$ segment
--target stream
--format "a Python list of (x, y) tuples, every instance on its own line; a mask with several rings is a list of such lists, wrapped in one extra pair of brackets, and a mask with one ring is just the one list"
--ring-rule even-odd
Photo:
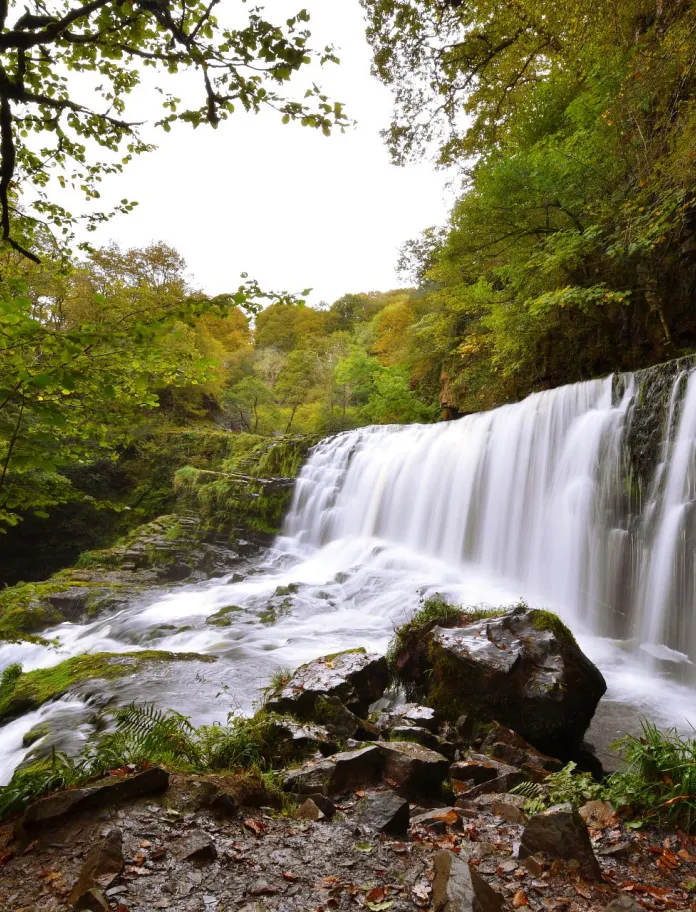
[[(641, 715), (684, 730), (696, 725), (695, 675), (696, 631), (692, 543), (687, 533), (696, 480), (696, 374), (680, 375), (672, 399), (661, 460), (650, 497), (638, 517), (621, 510), (622, 445), (637, 387), (629, 375), (617, 396), (610, 377), (536, 394), (521, 403), (442, 424), (364, 428), (325, 440), (312, 451), (298, 481), (283, 533), (241, 582), (238, 575), (141, 595), (126, 608), (84, 624), (64, 623), (42, 634), (59, 645), (49, 647), (28, 643), (0, 645), (0, 669), (19, 661), (25, 671), (51, 666), (80, 653), (154, 649), (215, 655), (216, 663), (168, 663), (104, 686), (87, 701), (70, 695), (0, 728), (0, 784), (5, 784), (31, 748), (22, 747), (22, 737), (39, 722), (50, 720), (61, 733), (61, 747), (74, 750), (87, 737), (96, 708), (112, 699), (122, 704), (135, 700), (177, 709), (197, 723), (224, 720), (230, 711), (250, 712), (275, 668), (292, 668), (317, 656), (359, 646), (384, 652), (395, 628), (410, 618), (422, 599), (437, 594), (464, 606), (516, 604), (522, 597), (531, 605), (557, 611), (575, 633), (583, 650), (601, 668), (609, 686), (588, 736), (605, 760), (608, 744), (624, 731), (637, 732)], [(206, 618), (232, 605), (229, 627), (206, 625)]]

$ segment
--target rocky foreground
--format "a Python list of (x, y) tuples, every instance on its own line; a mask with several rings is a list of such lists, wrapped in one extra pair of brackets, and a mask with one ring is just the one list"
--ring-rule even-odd
[[(276, 755), (286, 767), (272, 782), (254, 770), (214, 774), (173, 774), (157, 765), (115, 769), (107, 776), (35, 801), (0, 831), (0, 908), (9, 912), (79, 909), (145, 912), (155, 909), (210, 912), (320, 912), (351, 909), (486, 912), (527, 907), (534, 910), (632, 912), (643, 909), (696, 909), (696, 840), (680, 831), (662, 832), (642, 824), (638, 829), (605, 799), (550, 805), (549, 780), (569, 759), (601, 776), (583, 735), (604, 689), (604, 681), (555, 616), (522, 608), (502, 616), (446, 615), (440, 606), (397, 634), (388, 665), (385, 658), (354, 650), (315, 660), (276, 684), (260, 714)], [(406, 702), (394, 686), (393, 672), (419, 701)], [(520, 790), (541, 796), (536, 807)]]

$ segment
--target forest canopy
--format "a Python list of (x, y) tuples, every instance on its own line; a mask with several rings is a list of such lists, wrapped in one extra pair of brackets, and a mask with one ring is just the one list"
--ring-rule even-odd
[[(234, 29), (222, 19), (222, 5), (160, 0), (34, 3), (28, 10), (0, 0), (0, 273), (0, 528), (75, 498), (69, 467), (118, 457), (144, 427), (207, 426), (264, 435), (326, 434), (368, 423), (433, 421), (517, 400), (535, 390), (657, 362), (695, 349), (696, 9), (680, 0), (631, 0), (623, 4), (518, 0), (501, 4), (482, 0), (363, 0), (375, 73), (395, 94), (394, 116), (384, 138), (396, 164), (423, 156), (454, 170), (461, 190), (448, 220), (406, 243), (399, 264), (412, 288), (351, 294), (310, 308), (303, 297), (265, 291), (249, 280), (214, 299), (198, 290), (179, 253), (162, 241), (139, 251), (72, 243), (81, 224), (93, 227), (133, 205), (126, 195), (112, 213), (99, 207), (100, 182), (149, 148), (128, 116), (128, 99), (145, 86), (161, 88), (164, 110), (155, 125), (167, 131), (175, 121), (213, 127), (238, 109), (273, 108), (281, 118), (327, 133), (348, 123), (341, 104), (316, 91), (294, 99), (291, 80), (314, 58), (335, 61), (332, 49), (313, 50), (305, 11), (276, 26), (250, 7)], [(187, 69), (199, 77), (200, 104), (184, 106), (172, 95), (178, 74)], [(86, 211), (73, 215), (60, 203), (63, 186), (79, 189), (86, 199)], [(97, 74), (100, 92), (79, 94)]]

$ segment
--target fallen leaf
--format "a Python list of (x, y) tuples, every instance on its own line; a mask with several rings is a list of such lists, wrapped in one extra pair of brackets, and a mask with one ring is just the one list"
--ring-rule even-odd
[(514, 895), (512, 902), (514, 908), (518, 908), (529, 905), (528, 899), (524, 890), (518, 890)]
[(367, 893), (365, 898), (367, 903), (379, 903), (385, 900), (385, 892), (384, 887), (378, 886), (373, 888)]
[(263, 835), (266, 829), (266, 825), (259, 821), (257, 821), (252, 818), (244, 819), (243, 823), (245, 827), (253, 832), (257, 835)]
[(354, 848), (356, 851), (365, 852), (373, 852), (373, 846), (369, 843), (362, 843), (360, 844), (356, 844)]
[(575, 884), (575, 889), (578, 894), (587, 900), (592, 900), (592, 893), (588, 885), (581, 881)]
[(298, 875), (289, 871), (285, 871), (287, 872), (282, 872), (282, 877), (289, 881), (294, 882), (298, 880)]

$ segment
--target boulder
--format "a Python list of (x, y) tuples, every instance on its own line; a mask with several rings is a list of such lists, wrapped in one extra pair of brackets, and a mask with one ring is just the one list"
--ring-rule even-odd
[(449, 760), (441, 754), (412, 742), (379, 742), (378, 746), (384, 757), (384, 776), (400, 787), (412, 794), (425, 794), (438, 792), (449, 768)]
[[(104, 839), (100, 842), (87, 854), (78, 879), (71, 892), (69, 900), (70, 904), (79, 908), (79, 903), (86, 894), (95, 891), (99, 893), (108, 889), (114, 882), (123, 870), (125, 865), (122, 848), (122, 834), (120, 829), (112, 828)], [(93, 896), (84, 900), (94, 903), (95, 897), (98, 903), (100, 898)], [(90, 904), (81, 907), (90, 909)]]
[(282, 716), (274, 719), (273, 734), (278, 740), (284, 742), (283, 747), (284, 756), (294, 759), (305, 757), (309, 754), (318, 751), (325, 756), (329, 756), (339, 750), (338, 741), (340, 737), (329, 731), (327, 727), (309, 722), (299, 722), (286, 716)]
[(326, 759), (309, 761), (301, 766), (285, 773), (282, 787), (287, 791), (303, 795), (311, 795), (315, 792), (324, 795), (334, 794), (359, 786), (374, 783), (380, 778), (384, 762), (382, 754), (376, 745), (358, 750), (337, 753)]
[(575, 860), (585, 869), (587, 874), (597, 879), (601, 879), (601, 870), (594, 854), (587, 829), (581, 817), (570, 803), (558, 805), (532, 817), (522, 832), (519, 856), (523, 859), (538, 852), (543, 852), (553, 859)]
[(467, 861), (449, 851), (438, 852), (434, 859), (433, 906), (440, 912), (502, 912), (504, 907), (502, 897), (479, 876), (469, 865)]
[(409, 805), (407, 801), (391, 791), (369, 793), (358, 803), (355, 813), (354, 822), (362, 831), (371, 835), (382, 832), (397, 835), (403, 835), (408, 831), (410, 815)]
[(525, 772), (513, 768), (511, 772), (506, 773), (489, 780), (473, 786), (455, 779), (452, 780), (453, 790), (457, 796), (470, 800), (485, 795), (510, 792), (513, 788), (528, 780)]
[[(441, 739), (429, 730), (420, 726), (408, 725), (399, 725), (394, 727), (389, 731), (390, 739), (397, 741), (411, 741), (435, 751), (442, 752), (440, 749), (443, 743)], [(444, 749), (448, 750), (449, 744)]]
[(323, 821), (328, 819), (317, 803), (309, 796), (300, 806), (297, 811), (297, 817), (315, 822)]
[(527, 818), (523, 811), (515, 804), (504, 800), (503, 798), (492, 802), (490, 806), (491, 812), (502, 819), (512, 824), (521, 825), (527, 822)]
[(427, 695), (427, 703), (453, 722), (464, 712), (484, 721), (498, 720), (515, 731), (539, 750), (568, 758), (580, 744), (606, 686), (603, 676), (579, 648), (571, 633), (554, 614), (521, 606), (502, 616), (467, 622), (466, 613), (452, 615), (452, 627), (435, 626), (422, 638), (403, 647), (395, 659), (400, 678), (421, 688)]
[(321, 725), (333, 738), (344, 742), (349, 739), (370, 740), (376, 740), (379, 736), (379, 729), (371, 723), (361, 719), (352, 712), (335, 696), (321, 696), (314, 704), (312, 711), (312, 719)]
[(315, 705), (320, 698), (335, 697), (352, 712), (359, 716), (365, 715), (370, 704), (382, 694), (388, 682), (388, 671), (385, 657), (375, 653), (369, 653), (364, 649), (353, 649), (333, 655), (321, 657), (298, 668), (288, 682), (270, 695), (265, 708), (275, 712), (292, 714), (302, 719), (313, 718)]

